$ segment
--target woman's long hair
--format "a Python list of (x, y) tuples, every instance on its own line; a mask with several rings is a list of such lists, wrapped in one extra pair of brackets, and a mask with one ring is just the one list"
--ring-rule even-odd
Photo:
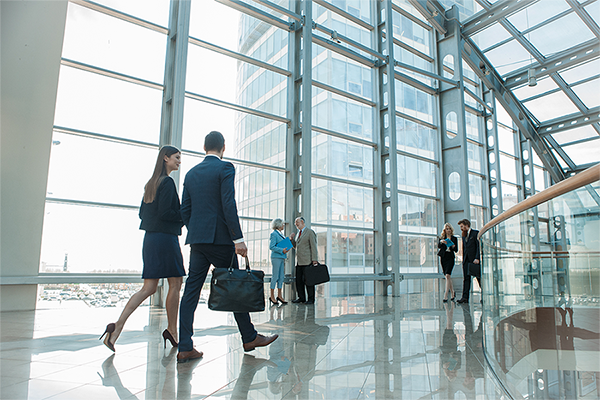
[(178, 148), (172, 146), (166, 145), (160, 149), (152, 176), (146, 184), (144, 188), (144, 194), (143, 201), (146, 203), (151, 203), (154, 201), (156, 194), (158, 188), (163, 179), (167, 176), (167, 172), (164, 159), (165, 156), (170, 157), (174, 154), (181, 152)]
[[(454, 230), (451, 224), (446, 222), (440, 236), (443, 239), (449, 238), (452, 236), (454, 236)], [(446, 227), (449, 227), (451, 230), (451, 236), (449, 237), (446, 236)]]

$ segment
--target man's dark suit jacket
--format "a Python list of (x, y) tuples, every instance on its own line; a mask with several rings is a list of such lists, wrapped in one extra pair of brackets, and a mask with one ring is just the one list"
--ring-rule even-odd
[(188, 230), (186, 244), (203, 244), (232, 245), (234, 240), (239, 239), (243, 237), (239, 221), (234, 194), (234, 184), (235, 170), (233, 165), (214, 156), (206, 156), (204, 160), (189, 171), (185, 176), (181, 211), (182, 219)]
[(471, 230), (467, 238), (463, 238), (463, 264), (472, 263), (475, 259), (480, 260), (480, 249), (479, 242), (477, 238), (479, 231), (472, 229)]

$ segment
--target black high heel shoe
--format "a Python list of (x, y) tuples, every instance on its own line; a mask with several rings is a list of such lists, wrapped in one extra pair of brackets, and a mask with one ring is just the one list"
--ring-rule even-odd
[(103, 333), (99, 339), (100, 341), (104, 336), (105, 338), (103, 342), (107, 348), (108, 347), (111, 351), (115, 352), (115, 350), (114, 346), (110, 341), (112, 334), (115, 330), (116, 326), (115, 323), (111, 323), (107, 325), (107, 326), (104, 333)]
[(453, 297), (452, 295), (451, 301), (455, 301), (455, 292), (453, 292)]
[(449, 300), (445, 298), (444, 300), (443, 298), (443, 303), (447, 303), (448, 301)]
[(174, 339), (170, 332), (166, 329), (165, 329), (162, 334), (162, 336), (164, 340), (164, 348), (166, 348), (166, 341), (169, 340), (172, 346), (172, 347), (176, 348), (178, 346), (178, 342)]
[(273, 306), (278, 304), (278, 301), (274, 301), (269, 297), (270, 304)]
[(285, 301), (279, 297), (277, 297), (277, 299), (282, 305), (289, 304), (287, 303), (289, 302)]

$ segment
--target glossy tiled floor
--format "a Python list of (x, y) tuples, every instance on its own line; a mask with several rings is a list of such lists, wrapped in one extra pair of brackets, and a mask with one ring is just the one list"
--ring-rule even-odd
[(440, 302), (440, 295), (420, 294), (397, 297), (350, 296), (318, 299), (315, 306), (290, 304), (251, 315), (257, 330), (265, 334), (279, 333), (280, 338), (270, 346), (245, 354), (231, 314), (208, 311), (206, 304), (200, 304), (196, 315), (195, 346), (206, 354), (200, 361), (184, 364), (175, 363), (176, 350), (168, 345), (164, 350), (160, 333), (166, 326), (165, 310), (155, 307), (141, 307), (131, 317), (112, 354), (98, 339), (107, 323), (115, 320), (122, 308), (90, 308), (80, 301), (53, 302), (34, 312), (0, 312), (1, 336), (1, 399), (75, 399), (80, 400), (111, 399), (378, 399), (501, 399), (503, 395), (485, 364), (481, 347), (481, 307), (478, 302), (464, 306)]

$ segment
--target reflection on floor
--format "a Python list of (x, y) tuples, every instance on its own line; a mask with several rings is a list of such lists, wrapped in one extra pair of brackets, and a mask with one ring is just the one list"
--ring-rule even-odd
[(420, 294), (399, 297), (359, 296), (319, 298), (313, 306), (290, 304), (251, 314), (258, 331), (264, 334), (279, 333), (280, 338), (270, 346), (245, 354), (232, 315), (209, 311), (204, 303), (199, 305), (195, 321), (195, 346), (204, 352), (204, 358), (196, 362), (176, 364), (176, 349), (164, 348), (160, 333), (167, 326), (164, 309), (149, 307), (139, 308), (130, 319), (117, 343), (114, 356), (98, 339), (106, 324), (118, 318), (121, 308), (89, 308), (81, 301), (64, 302), (57, 308), (40, 309), (35, 312), (0, 312), (1, 338), (1, 399), (202, 399), (441, 399), (500, 399), (505, 397), (485, 364), (482, 349), (481, 307), (478, 302), (468, 305), (441, 302), (437, 294)]
[(521, 393), (523, 397), (531, 393), (537, 398), (577, 398), (596, 399), (600, 398), (598, 384), (600, 378), (600, 315), (597, 308), (585, 307), (538, 307), (512, 314), (500, 321), (499, 328), (493, 331), (493, 339), (496, 351), (494, 357), (501, 371), (499, 373), (514, 393)]

